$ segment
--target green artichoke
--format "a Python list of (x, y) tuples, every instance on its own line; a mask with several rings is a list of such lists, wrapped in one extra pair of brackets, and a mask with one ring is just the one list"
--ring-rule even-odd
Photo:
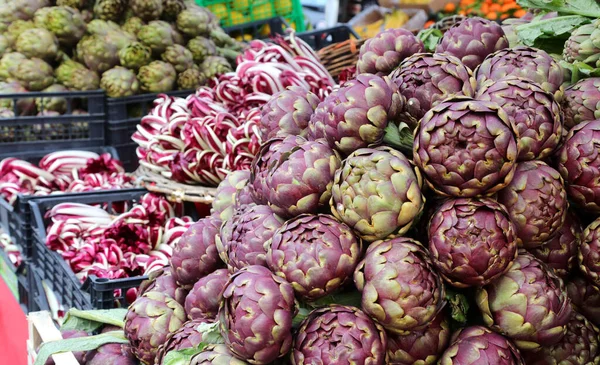
[(126, 47), (131, 44), (136, 42), (136, 37), (131, 34), (121, 30), (116, 31), (108, 31), (103, 37), (107, 43), (112, 44), (116, 46), (118, 50), (120, 50)]
[(134, 42), (121, 49), (118, 53), (121, 66), (131, 69), (136, 71), (143, 66), (145, 66), (152, 62), (152, 49), (138, 42)]
[(11, 46), (9, 41), (7, 37), (1, 34), (0, 35), (0, 57), (1, 57), (5, 54), (11, 51)]
[(114, 44), (109, 42), (104, 36), (96, 35), (91, 35), (83, 38), (77, 45), (77, 53), (79, 60), (91, 70), (100, 73), (102, 73), (114, 67), (119, 64), (118, 47)]
[(184, 0), (164, 0), (164, 8), (162, 16), (165, 20), (172, 21), (176, 21), (178, 15), (187, 8)]
[(188, 42), (187, 47), (192, 54), (194, 62), (200, 64), (209, 56), (213, 56), (217, 54), (217, 50), (216, 46), (213, 41), (207, 38), (201, 37), (199, 36), (192, 39)]
[(413, 365), (417, 364), (424, 365), (433, 365), (448, 346), (451, 333), (448, 320), (442, 311), (425, 329), (418, 331), (414, 331), (404, 336), (392, 334), (388, 334), (387, 354), (389, 358), (388, 363), (394, 365)]
[(228, 269), (218, 269), (213, 272), (203, 277), (195, 283), (193, 287), (190, 291), (185, 300), (185, 307), (187, 315), (190, 320), (206, 318), (211, 319), (216, 319), (220, 304), (223, 298), (222, 294), (230, 277)]
[(292, 320), (296, 313), (297, 307), (292, 286), (284, 280), (274, 275), (266, 268), (262, 266), (248, 266), (232, 275), (223, 293), (223, 301), (219, 311), (220, 331), (229, 349), (236, 357), (255, 365), (268, 364), (286, 355), (291, 348), (292, 342)]
[(540, 246), (529, 250), (530, 252), (547, 265), (552, 268), (557, 275), (564, 279), (566, 279), (576, 265), (577, 261), (577, 255), (581, 241), (583, 230), (582, 226), (574, 212), (567, 211), (565, 222), (554, 237)]
[(233, 71), (230, 64), (224, 57), (219, 56), (215, 56), (207, 55), (204, 59), (200, 66), (204, 77), (208, 79), (220, 76), (221, 75)]
[(458, 199), (446, 201), (431, 218), (429, 225), (429, 248), (433, 263), (443, 277), (451, 284), (458, 287), (481, 286), (486, 285), (506, 272), (510, 267), (517, 255), (517, 232), (506, 209), (501, 205), (490, 199)]
[(424, 329), (435, 318), (445, 305), (445, 290), (440, 276), (434, 271), (432, 263), (425, 249), (420, 243), (409, 238), (401, 237), (374, 242), (369, 246), (363, 259), (358, 265), (354, 274), (354, 280), (358, 290), (362, 292), (361, 308), (369, 315), (380, 323), (386, 330), (401, 335), (408, 335), (411, 331)]
[(86, 7), (87, 0), (57, 0), (56, 2), (58, 6), (62, 6), (69, 7), (76, 9), (82, 9), (85, 5)]
[(325, 139), (331, 147), (339, 151), (345, 157), (360, 148), (375, 146), (382, 144), (386, 126), (390, 120), (394, 120), (402, 109), (402, 99), (395, 84), (387, 77), (366, 74), (358, 75), (356, 79), (347, 82), (327, 96), (318, 106), (309, 123), (308, 140)]
[(219, 233), (219, 229), (221, 225), (221, 220), (214, 216), (208, 216), (191, 225), (188, 229), (181, 237), (173, 249), (173, 253), (170, 262), (172, 272), (178, 284), (185, 288), (191, 288), (198, 280), (219, 268), (223, 267), (223, 263), (220, 259), (215, 242), (216, 237)]
[[(22, 98), (17, 101), (17, 111), (16, 109), (18, 115), (30, 115), (35, 112), (36, 106), (34, 98)], [(0, 82), (0, 94), (9, 94), (26, 93), (29, 91), (23, 87), (20, 83), (15, 81), (11, 82)], [(2, 117), (14, 117), (14, 101), (10, 99), (0, 99), (0, 108), (2, 108)]]
[(179, 36), (169, 23), (162, 21), (150, 21), (147, 25), (143, 25), (138, 31), (137, 36), (140, 42), (151, 48), (154, 53), (158, 55), (164, 53), (167, 48), (175, 44), (180, 44), (179, 40)]
[(568, 204), (567, 199), (567, 193), (560, 173), (541, 161), (526, 161), (518, 164), (512, 182), (498, 193), (498, 202), (505, 206), (515, 226), (519, 247), (534, 248), (540, 246), (554, 237), (562, 226), (566, 217)]
[(496, 103), (456, 97), (452, 99), (448, 99), (434, 107), (424, 116), (415, 132), (414, 151), (413, 155), (414, 161), (427, 178), (428, 185), (439, 194), (456, 197), (471, 197), (483, 195), (490, 195), (500, 190), (510, 183), (514, 174), (518, 154), (517, 135), (505, 111)]
[(216, 189), (215, 196), (211, 208), (211, 215), (218, 217), (220, 220), (225, 221), (233, 215), (234, 209), (235, 198), (238, 192), (247, 184), (250, 177), (250, 171), (241, 170), (239, 171), (233, 171), (228, 174), (225, 179), (223, 179)]
[(219, 344), (215, 345), (209, 345), (204, 348), (201, 352), (193, 356), (190, 361), (189, 365), (248, 365), (248, 363), (236, 358), (229, 350), (226, 345)]
[(5, 1), (2, 5), (3, 10), (7, 11), (11, 16), (11, 20), (15, 20), (19, 19), (24, 20), (31, 20), (34, 16), (35, 12), (42, 8), (48, 7), (50, 4), (48, 0), (11, 0), (9, 1)]
[(571, 277), (567, 284), (567, 292), (576, 310), (583, 314), (592, 322), (596, 325), (600, 325), (600, 289), (581, 276), (577, 275)]
[(90, 34), (103, 36), (108, 34), (109, 32), (120, 31), (121, 29), (118, 24), (112, 21), (108, 20), (95, 19), (87, 24), (87, 32)]
[(400, 115), (400, 120), (408, 125), (413, 129), (417, 126), (418, 122), (432, 106), (453, 95), (461, 95), (471, 97), (475, 96), (476, 83), (472, 71), (457, 58), (446, 54), (440, 54), (420, 53), (406, 58), (390, 76), (398, 86), (399, 91), (406, 101)]
[(441, 41), (436, 48), (436, 53), (445, 53), (459, 58), (463, 64), (473, 70), (477, 68), (487, 56), (495, 52), (509, 47), (508, 41), (501, 26), (495, 22), (485, 19), (477, 17), (462, 20), (449, 29), (444, 35)]
[(121, 28), (122, 30), (131, 34), (135, 36), (137, 36), (137, 34), (141, 28), (141, 27), (145, 25), (144, 21), (138, 17), (131, 17), (123, 24)]
[(173, 298), (180, 304), (184, 306), (188, 292), (185, 288), (178, 286), (170, 267), (169, 266), (153, 271), (148, 275), (148, 279), (143, 281), (140, 285), (138, 291), (138, 297), (150, 291), (159, 292), (167, 295)]
[(557, 101), (561, 101), (562, 97), (561, 86), (564, 79), (564, 69), (549, 55), (545, 51), (533, 48), (522, 46), (498, 51), (488, 56), (478, 68), (475, 73), (478, 85), (482, 85), (489, 79), (497, 81), (509, 75), (528, 79), (538, 84), (546, 91), (554, 94)]
[(490, 81), (480, 86), (476, 98), (478, 100), (497, 102), (506, 112), (511, 122), (516, 128), (518, 133), (519, 161), (545, 159), (554, 153), (562, 139), (563, 133), (563, 120), (561, 110), (553, 95), (545, 91), (537, 84), (527, 79), (511, 76), (495, 81)]
[(590, 282), (600, 288), (600, 218), (594, 221), (588, 226), (585, 229), (582, 236), (582, 240), (579, 249), (578, 256), (579, 266), (582, 272)]
[(126, 5), (126, 0), (95, 0), (95, 4), (93, 10), (94, 15), (98, 18), (103, 20), (107, 20), (118, 21), (122, 16), (124, 12)]
[(287, 280), (293, 287), (297, 295), (307, 301), (312, 301), (331, 294), (344, 285), (353, 274), (361, 255), (361, 242), (354, 235), (350, 227), (337, 221), (333, 216), (323, 214), (315, 215), (306, 214), (290, 219), (274, 232), (271, 240), (264, 245), (269, 248), (266, 257), (269, 268), (277, 275)]
[(23, 31), (16, 40), (15, 47), (16, 50), (29, 58), (39, 58), (47, 61), (51, 61), (55, 59), (58, 53), (58, 40), (51, 32), (45, 29), (37, 28), (36, 28)]
[(125, 334), (131, 344), (134, 354), (143, 363), (148, 365), (153, 364), (159, 347), (166, 342), (168, 335), (182, 327), (186, 320), (186, 316), (184, 308), (173, 298), (163, 293), (151, 291), (137, 298), (130, 306), (125, 319)]
[(590, 78), (581, 80), (575, 84), (567, 88), (564, 93), (563, 107), (564, 115), (564, 123), (566, 128), (570, 129), (580, 123), (600, 119), (600, 78)]
[(180, 12), (177, 16), (176, 22), (178, 30), (185, 34), (187, 36), (191, 38), (199, 36), (208, 36), (211, 30), (215, 28), (217, 24), (214, 23), (214, 17), (207, 9), (199, 7), (191, 7)]
[(40, 91), (50, 86), (54, 83), (54, 71), (52, 67), (42, 59), (33, 58), (31, 59), (27, 59), (20, 61), (19, 65), (14, 68), (10, 75), (12, 79), (18, 82), (29, 91)]
[(379, 147), (374, 149), (366, 148), (360, 149), (349, 156), (343, 163), (341, 168), (336, 171), (332, 189), (331, 210), (334, 216), (351, 227), (357, 235), (369, 242), (385, 238), (391, 235), (401, 235), (407, 232), (415, 219), (422, 210), (425, 200), (421, 190), (422, 182), (420, 173), (402, 153), (387, 147)]
[(160, 61), (154, 61), (149, 64), (140, 68), (138, 74), (138, 78), (143, 92), (157, 93), (166, 92), (173, 90), (177, 76), (174, 67), (168, 63)]
[(10, 52), (3, 55), (0, 59), (0, 80), (5, 80), (9, 78), (11, 73), (23, 61), (27, 59), (25, 55), (15, 52)]
[(127, 68), (117, 66), (103, 73), (100, 82), (100, 88), (104, 90), (108, 97), (114, 98), (130, 96), (138, 93), (139, 89), (139, 83), (135, 73)]
[(4, 35), (8, 39), (10, 46), (14, 46), (20, 34), (26, 30), (33, 29), (37, 28), (33, 21), (16, 20), (8, 26), (7, 30)]
[(57, 6), (55, 7), (45, 8), (49, 10), (43, 16), (38, 18), (36, 12), (35, 22), (36, 26), (47, 29), (55, 35), (61, 45), (66, 46), (72, 46), (78, 42), (84, 35), (86, 30), (86, 25), (80, 12), (76, 9), (69, 7)]
[(393, 70), (397, 68), (403, 60), (417, 53), (425, 52), (425, 48), (422, 41), (410, 31), (401, 27), (382, 31), (374, 37), (367, 40), (360, 48), (357, 65), (357, 69), (360, 74), (367, 73), (372, 74), (376, 74), (381, 76), (390, 74)]
[(563, 59), (569, 63), (573, 63), (577, 61), (585, 63), (594, 68), (600, 67), (600, 19), (596, 19), (592, 23), (581, 25), (573, 31), (564, 46), (563, 55)]
[(520, 353), (511, 341), (487, 328), (480, 326), (471, 326), (458, 331), (454, 334), (452, 342), (450, 346), (443, 354), (438, 363), (440, 365), (482, 365), (486, 364), (509, 365), (524, 365), (525, 363)]
[[(63, 97), (52, 97), (48, 98), (38, 98), (35, 100), (38, 111), (55, 111), (62, 114), (66, 112), (67, 108), (67, 99)], [(67, 92), (68, 90), (65, 86), (58, 84), (54, 84), (41, 91), (46, 92), (53, 93), (60, 92)]]
[(95, 90), (99, 88), (100, 79), (97, 73), (90, 70), (80, 63), (70, 60), (66, 60), (57, 67), (56, 72), (56, 77), (59, 82), (69, 88), (69, 89), (82, 91)]
[(271, 239), (275, 231), (281, 227), (285, 220), (279, 216), (267, 205), (255, 205), (237, 210), (232, 217), (225, 221), (221, 227), (220, 234), (216, 240), (216, 245), (221, 259), (225, 262), (232, 273), (246, 266), (255, 265), (267, 266), (266, 257), (268, 247), (266, 243)]
[(194, 61), (192, 53), (182, 45), (176, 44), (166, 48), (165, 52), (161, 56), (162, 60), (169, 63), (173, 65), (176, 71), (179, 73), (191, 68), (194, 66)]
[(135, 16), (140, 18), (145, 21), (156, 20), (160, 18), (162, 13), (164, 9), (163, 0), (129, 0), (129, 6), (131, 10)]
[(291, 357), (291, 365), (331, 364), (342, 365), (387, 365), (386, 358), (387, 336), (381, 325), (375, 322), (366, 314), (358, 308), (348, 306), (332, 305), (330, 306), (312, 311), (302, 323), (295, 337)]
[(184, 71), (178, 75), (177, 80), (177, 85), (180, 90), (195, 90), (197, 89), (206, 83), (206, 78), (202, 72), (197, 67), (193, 67)]
[(507, 273), (484, 287), (477, 290), (477, 304), (483, 315), (483, 319), (487, 326), (513, 340), (519, 349), (529, 351), (536, 351), (543, 347), (555, 345), (563, 338), (566, 332), (566, 326), (571, 316), (572, 308), (562, 280), (558, 277), (541, 262), (532, 255), (524, 251), (520, 251), (517, 258)]
[(288, 135), (298, 135), (306, 138), (308, 131), (308, 125), (311, 117), (318, 105), (320, 101), (319, 97), (315, 94), (301, 86), (289, 86), (287, 89), (274, 94), (271, 98), (265, 105), (261, 107), (261, 114), (260, 127), (262, 138), (265, 141), (274, 137), (284, 137)]
[(186, 349), (190, 349), (198, 347), (203, 342), (203, 334), (198, 330), (198, 326), (206, 323), (210, 323), (213, 321), (206, 319), (201, 319), (197, 320), (193, 320), (185, 322), (182, 327), (173, 332), (168, 335), (165, 343), (159, 346), (156, 358), (154, 362), (155, 365), (163, 365), (164, 357), (171, 351), (178, 351)]
[(591, 323), (581, 314), (574, 312), (571, 319), (567, 325), (567, 332), (563, 339), (557, 344), (547, 347), (542, 348), (541, 351), (524, 353), (524, 357), (528, 365), (565, 364), (600, 364), (600, 332), (598, 328)]
[(557, 167), (567, 186), (567, 191), (570, 199), (575, 203), (586, 210), (593, 212), (600, 212), (600, 181), (598, 178), (598, 171), (600, 168), (600, 157), (597, 151), (597, 147), (600, 143), (600, 120), (581, 123), (572, 128), (566, 138), (562, 147), (559, 151), (557, 158)]

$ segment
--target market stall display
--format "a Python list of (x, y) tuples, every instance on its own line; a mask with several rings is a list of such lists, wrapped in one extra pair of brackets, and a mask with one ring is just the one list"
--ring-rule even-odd
[[(43, 249), (38, 250), (38, 266), (44, 266), (47, 248), (80, 277), (112, 279), (133, 274), (149, 275), (139, 287), (110, 293), (108, 304), (127, 308), (83, 311), (72, 307), (64, 317), (53, 311), (66, 338), (78, 330), (83, 337), (47, 342), (35, 349), (35, 365), (42, 364), (54, 353), (70, 352), (92, 365), (96, 357), (131, 364), (157, 365), (242, 364), (340, 365), (493, 364), (600, 364), (600, 246), (599, 71), (600, 48), (595, 45), (600, 5), (586, 0), (548, 2), (521, 0), (528, 14), (500, 22), (482, 17), (451, 16), (419, 32), (399, 28), (380, 31), (359, 43), (351, 66), (332, 77), (315, 52), (295, 34), (250, 42), (237, 58), (237, 66), (185, 98), (160, 96), (133, 136), (148, 189), (152, 189), (152, 176), (185, 185), (211, 188), (211, 209), (205, 217), (181, 218), (174, 213), (185, 199), (185, 190), (163, 196), (150, 192), (130, 206), (95, 200), (78, 213), (66, 202), (33, 201)], [(348, 38), (343, 47), (358, 45)]]

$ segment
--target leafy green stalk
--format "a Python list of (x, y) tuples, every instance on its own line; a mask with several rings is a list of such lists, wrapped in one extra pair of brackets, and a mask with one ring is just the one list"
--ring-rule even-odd
[(124, 319), (128, 309), (121, 308), (106, 310), (90, 310), (84, 311), (73, 308), (68, 311), (63, 324), (61, 327), (62, 330), (82, 330), (88, 332), (93, 332), (106, 324), (124, 328)]
[(125, 337), (123, 331), (113, 331), (93, 336), (52, 341), (42, 344), (38, 352), (34, 365), (43, 365), (51, 355), (63, 352), (91, 351), (96, 349), (103, 345), (111, 343), (128, 344), (129, 342)]
[(549, 11), (556, 11), (565, 15), (578, 15), (591, 18), (600, 18), (600, 4), (594, 0), (518, 0), (517, 3), (524, 8), (548, 10)]

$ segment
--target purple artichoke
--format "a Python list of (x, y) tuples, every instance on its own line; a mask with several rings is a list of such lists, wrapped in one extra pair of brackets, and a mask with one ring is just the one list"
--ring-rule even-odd
[(114, 365), (137, 365), (138, 361), (134, 355), (130, 346), (121, 344), (110, 343), (101, 346), (96, 350), (87, 354), (85, 365), (105, 365), (109, 364)]
[(239, 190), (235, 196), (235, 199), (233, 207), (234, 211), (250, 205), (255, 205), (253, 194), (252, 186), (250, 184), (246, 184), (241, 190)]
[(185, 301), (185, 308), (187, 315), (190, 320), (205, 318), (216, 319), (222, 298), (223, 291), (228, 281), (230, 276), (227, 269), (219, 269), (199, 280), (190, 291)]
[(562, 278), (566, 278), (571, 272), (577, 261), (577, 255), (579, 248), (583, 231), (581, 224), (576, 216), (573, 212), (567, 212), (565, 222), (558, 231), (554, 238), (546, 242), (541, 246), (528, 250), (534, 255), (543, 262), (554, 270), (555, 273)]
[(600, 120), (581, 123), (571, 129), (562, 147), (559, 151), (557, 160), (557, 167), (565, 182), (570, 199), (578, 205), (585, 209), (596, 213), (600, 212), (600, 163), (600, 157), (597, 146), (600, 144)]
[(302, 323), (295, 338), (291, 358), (292, 365), (331, 364), (342, 365), (386, 365), (386, 357), (387, 337), (383, 328), (358, 308), (335, 305), (312, 311)]
[(274, 233), (286, 221), (274, 213), (270, 206), (262, 205), (254, 205), (235, 212), (232, 218), (228, 219), (221, 227), (220, 235), (216, 242), (221, 259), (225, 262), (232, 273), (246, 266), (255, 265), (267, 266), (266, 257), (268, 247), (265, 247), (265, 243), (270, 240)]
[(313, 140), (324, 138), (330, 146), (346, 156), (360, 148), (379, 145), (383, 142), (386, 127), (389, 121), (394, 120), (402, 109), (402, 99), (395, 84), (386, 76), (382, 77), (368, 74), (363, 74), (345, 83), (338, 89), (334, 91), (319, 104), (310, 121), (308, 139)]
[(567, 284), (567, 292), (576, 310), (580, 312), (596, 325), (600, 325), (600, 288), (595, 286), (584, 278), (580, 276), (574, 276)]
[(582, 272), (590, 282), (600, 288), (600, 218), (598, 218), (585, 228), (582, 237), (581, 244), (579, 248), (578, 256), (579, 266)]
[(511, 122), (516, 127), (518, 134), (519, 160), (526, 160), (543, 159), (549, 156), (555, 151), (562, 139), (563, 133), (563, 126), (561, 110), (559, 105), (555, 100), (553, 94), (547, 92), (531, 80), (511, 76), (495, 81), (489, 81), (479, 88), (476, 99), (494, 102), (501, 106), (506, 112)]
[(392, 334), (388, 334), (387, 352), (389, 357), (388, 364), (393, 365), (413, 365), (417, 364), (428, 365), (433, 365), (448, 346), (451, 333), (446, 316), (442, 312), (424, 329), (420, 331), (415, 331), (403, 336)]
[(504, 188), (512, 180), (518, 154), (517, 135), (506, 113), (496, 103), (473, 100), (469, 98), (456, 98), (447, 100), (439, 104), (426, 113), (415, 133), (414, 151), (413, 156), (415, 163), (426, 176), (429, 186), (442, 195), (458, 197), (471, 197), (483, 195), (490, 195)]
[(268, 364), (286, 355), (291, 348), (292, 342), (292, 321), (297, 309), (292, 286), (284, 280), (274, 275), (266, 268), (262, 266), (248, 266), (233, 274), (223, 293), (224, 298), (219, 311), (220, 329), (226, 345), (235, 356), (252, 364)]
[(471, 97), (475, 96), (476, 83), (472, 71), (468, 68), (457, 58), (448, 54), (428, 53), (420, 53), (412, 56), (403, 61), (399, 68), (390, 75), (392, 79), (398, 86), (399, 91), (406, 101), (403, 110), (400, 115), (400, 120), (414, 129), (426, 112), (443, 100), (454, 95), (460, 95)]
[(459, 22), (446, 31), (441, 41), (436, 48), (436, 53), (446, 53), (460, 59), (464, 65), (473, 70), (482, 63), (487, 56), (497, 51), (507, 48), (509, 45), (508, 41), (500, 25), (492, 21), (477, 17), (467, 18)]
[(362, 309), (369, 315), (383, 325), (385, 329), (396, 334), (405, 335), (415, 330), (420, 330), (426, 327), (435, 317), (445, 305), (445, 293), (443, 284), (438, 274), (433, 270), (433, 266), (427, 253), (420, 243), (409, 238), (402, 237), (374, 242), (368, 248), (364, 258), (357, 267), (354, 276), (354, 280), (358, 290), (362, 292)]
[[(308, 141), (301, 137), (289, 136), (282, 140), (274, 139), (272, 143), (268, 142), (261, 147), (261, 151), (253, 163), (253, 172), (250, 180), (258, 197), (263, 197), (276, 214), (282, 217), (289, 218), (305, 213), (315, 213), (329, 202), (335, 172), (341, 165), (340, 159), (336, 152), (320, 141)], [(264, 164), (257, 161), (266, 155), (267, 159)]]
[(551, 346), (542, 348), (541, 351), (524, 353), (525, 360), (528, 365), (567, 364), (600, 364), (600, 353), (599, 342), (600, 333), (597, 327), (592, 324), (581, 314), (574, 312), (567, 326), (567, 330), (566, 334), (560, 342)]
[(498, 202), (505, 206), (515, 227), (520, 247), (533, 248), (540, 246), (554, 237), (562, 226), (565, 220), (568, 206), (567, 195), (561, 176), (558, 172), (543, 162), (539, 161), (527, 161), (518, 164), (513, 179), (509, 185), (498, 193)]
[(165, 267), (162, 269), (151, 272), (148, 276), (148, 279), (144, 281), (140, 284), (138, 297), (149, 291), (153, 291), (165, 293), (175, 299), (179, 304), (184, 305), (186, 296), (187, 296), (188, 292), (187, 290), (178, 286), (176, 281), (171, 272), (171, 267)]
[[(520, 77), (531, 80), (539, 85), (546, 91), (554, 94), (556, 97), (562, 95), (559, 91), (564, 79), (564, 69), (549, 55), (545, 51), (523, 46), (519, 46), (513, 48), (501, 50), (492, 54), (487, 57), (475, 72), (478, 85), (482, 85), (488, 80), (493, 80), (497, 81), (509, 75)], [(556, 101), (560, 101), (559, 97)]]
[(558, 277), (533, 255), (521, 250), (517, 258), (507, 273), (484, 287), (479, 289), (477, 295), (477, 304), (482, 313), (485, 323), (491, 328), (513, 340), (519, 349), (530, 351), (534, 351), (546, 346), (551, 346), (559, 342), (566, 332), (566, 327), (571, 315), (572, 308), (562, 280)]
[(395, 28), (382, 31), (374, 37), (369, 39), (361, 46), (358, 58), (357, 67), (358, 74), (368, 74), (387, 75), (399, 66), (402, 61), (408, 57), (418, 53), (424, 52), (425, 48), (423, 42), (410, 31), (402, 28)]
[[(65, 339), (88, 337), (89, 335), (88, 333), (82, 330), (66, 330), (61, 332), (62, 338)], [(72, 353), (79, 364), (83, 364), (86, 357), (86, 351), (78, 351)], [(46, 365), (56, 365), (52, 357), (49, 357), (45, 364)]]
[(331, 210), (334, 216), (352, 228), (363, 239), (370, 242), (387, 237), (392, 234), (404, 234), (410, 227), (423, 208), (425, 200), (421, 190), (422, 180), (419, 171), (414, 168), (409, 160), (400, 152), (387, 147), (378, 147), (373, 149), (369, 148), (359, 149), (347, 158), (340, 169), (336, 173), (332, 189)]
[(280, 228), (273, 235), (267, 256), (268, 265), (275, 274), (287, 280), (294, 288), (296, 294), (309, 301), (318, 299), (332, 293), (342, 286), (353, 273), (361, 255), (361, 243), (346, 224), (338, 222), (335, 218), (329, 215), (302, 215), (288, 221)]
[(454, 334), (452, 343), (442, 356), (439, 363), (441, 365), (525, 365), (520, 353), (515, 347), (513, 343), (504, 337), (482, 326), (472, 326), (463, 329)]
[(203, 336), (201, 332), (198, 331), (198, 326), (204, 323), (212, 323), (212, 321), (207, 319), (201, 319), (197, 320), (191, 320), (184, 323), (182, 327), (168, 335), (166, 342), (159, 347), (156, 359), (154, 365), (162, 365), (164, 358), (169, 351), (177, 351), (185, 349), (194, 348), (201, 344), (203, 340)]
[(129, 341), (135, 356), (145, 364), (153, 364), (159, 347), (166, 341), (169, 333), (174, 332), (180, 328), (186, 320), (186, 316), (184, 308), (174, 299), (163, 293), (150, 291), (135, 300), (130, 306), (125, 319), (125, 334)]
[(451, 284), (458, 287), (481, 286), (486, 285), (506, 272), (510, 267), (517, 255), (517, 238), (515, 228), (505, 208), (493, 200), (482, 197), (482, 199), (463, 199), (449, 200), (441, 206), (431, 219), (429, 227), (429, 248), (433, 263), (441, 275)]
[(250, 193), (252, 194), (253, 200), (256, 204), (268, 204), (268, 197), (269, 189), (267, 183), (268, 176), (271, 170), (271, 166), (281, 159), (281, 155), (289, 155), (291, 151), (296, 145), (295, 143), (283, 143), (284, 137), (275, 137), (263, 143), (258, 153), (254, 158), (252, 163), (249, 180), (247, 186), (250, 186)]
[(238, 192), (247, 186), (247, 182), (250, 176), (250, 172), (246, 170), (231, 171), (222, 182), (217, 187), (214, 200), (212, 204), (211, 213), (212, 215), (216, 215), (221, 221), (225, 221), (232, 216), (235, 203)]
[(225, 345), (217, 344), (219, 345), (209, 345), (206, 347), (199, 353), (193, 356), (189, 364), (192, 365), (247, 365), (248, 363), (244, 361), (238, 359), (234, 357), (234, 356)]
[(311, 117), (321, 100), (317, 95), (300, 86), (291, 86), (286, 89), (272, 96), (270, 100), (261, 108), (261, 114), (260, 127), (262, 138), (265, 141), (274, 137), (285, 137), (288, 135), (294, 135), (306, 137), (308, 132), (307, 128)]
[(188, 228), (174, 247), (172, 256), (170, 261), (172, 272), (178, 284), (189, 289), (201, 278), (206, 275), (223, 266), (223, 262), (220, 259), (215, 243), (215, 239), (219, 232), (221, 221), (212, 215), (201, 219)]
[(565, 128), (570, 129), (580, 123), (600, 119), (600, 78), (590, 78), (581, 80), (575, 84), (567, 88), (564, 93), (563, 105)]

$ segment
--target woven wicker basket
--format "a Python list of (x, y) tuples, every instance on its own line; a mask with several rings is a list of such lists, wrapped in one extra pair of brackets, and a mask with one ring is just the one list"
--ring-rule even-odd
[(148, 169), (143, 167), (139, 167), (134, 174), (138, 179), (141, 185), (151, 192), (163, 194), (172, 202), (189, 202), (207, 204), (211, 204), (215, 197), (216, 191), (216, 187), (209, 187), (193, 185), (189, 185), (175, 182), (155, 173)]
[(319, 50), (318, 53), (322, 63), (333, 77), (337, 78), (341, 72), (357, 64), (360, 48), (365, 41), (365, 39), (356, 39), (352, 38), (343, 42), (333, 44)]

